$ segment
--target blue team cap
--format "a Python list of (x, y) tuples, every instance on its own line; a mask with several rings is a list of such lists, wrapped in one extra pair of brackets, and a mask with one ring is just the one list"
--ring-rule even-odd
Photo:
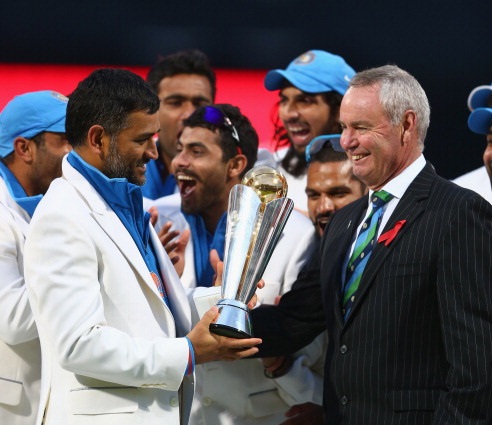
[(468, 108), (472, 111), (468, 119), (468, 125), (471, 131), (480, 134), (488, 134), (489, 130), (492, 125), (492, 99), (492, 84), (490, 85), (484, 85), (474, 88), (471, 92), (468, 98)]
[(5, 107), (0, 115), (0, 158), (4, 158), (14, 151), (13, 142), (17, 137), (31, 138), (44, 131), (65, 133), (65, 121), (68, 98), (66, 96), (54, 91), (47, 90), (27, 93), (14, 97)]
[(472, 111), (478, 108), (491, 107), (489, 103), (489, 99), (492, 94), (492, 84), (490, 85), (485, 85), (479, 86), (473, 89), (470, 94), (468, 98), (468, 108)]
[(492, 108), (477, 108), (472, 111), (468, 119), (468, 125), (471, 131), (480, 134), (488, 134), (490, 129), (492, 126)]
[(283, 88), (287, 82), (302, 91), (313, 94), (334, 91), (344, 95), (348, 87), (350, 80), (355, 73), (354, 69), (348, 65), (342, 57), (322, 50), (311, 50), (295, 58), (285, 70), (278, 69), (269, 71), (266, 76), (264, 82), (265, 88), (270, 91), (278, 90)]

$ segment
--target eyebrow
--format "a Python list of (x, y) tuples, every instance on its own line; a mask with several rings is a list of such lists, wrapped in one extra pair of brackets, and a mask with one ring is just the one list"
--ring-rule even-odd
[(196, 100), (210, 102), (211, 104), (211, 99), (202, 95), (188, 96), (178, 93), (173, 93), (161, 99), (161, 101), (172, 100), (189, 100), (187, 99)]
[(198, 147), (207, 148), (207, 147), (204, 143), (199, 141), (195, 141), (184, 144), (183, 143), (180, 139), (176, 142), (183, 147), (190, 148)]

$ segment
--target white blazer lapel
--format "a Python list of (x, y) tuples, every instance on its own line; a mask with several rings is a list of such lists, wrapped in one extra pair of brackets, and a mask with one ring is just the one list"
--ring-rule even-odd
[(153, 280), (146, 264), (132, 237), (119, 218), (104, 200), (86, 179), (75, 169), (68, 162), (65, 157), (63, 163), (63, 175), (75, 188), (85, 200), (92, 212), (93, 217), (107, 235), (108, 235), (128, 261), (134, 268), (141, 277), (144, 282), (149, 286), (154, 294), (165, 304)]
[(177, 327), (178, 335), (186, 335), (191, 329), (191, 314), (189, 302), (184, 288), (170, 260), (161, 243), (155, 230), (150, 226), (150, 243), (153, 244), (165, 288), (170, 300), (171, 306)]

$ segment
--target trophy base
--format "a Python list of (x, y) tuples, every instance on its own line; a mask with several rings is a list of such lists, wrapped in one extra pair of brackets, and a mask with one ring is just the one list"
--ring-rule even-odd
[(219, 308), (219, 316), (216, 322), (210, 324), (209, 328), (212, 333), (223, 336), (239, 339), (244, 339), (253, 337), (252, 326), (248, 315), (249, 310), (247, 306), (241, 302), (234, 300), (221, 300), (216, 304)]

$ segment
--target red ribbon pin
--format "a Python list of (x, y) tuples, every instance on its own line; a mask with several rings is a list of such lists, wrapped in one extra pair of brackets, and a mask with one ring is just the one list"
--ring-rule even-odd
[(389, 245), (397, 235), (398, 233), (405, 224), (407, 220), (401, 220), (397, 222), (396, 222), (394, 227), (380, 236), (378, 240), (378, 244), (384, 242), (385, 247), (386, 246), (390, 246)]

